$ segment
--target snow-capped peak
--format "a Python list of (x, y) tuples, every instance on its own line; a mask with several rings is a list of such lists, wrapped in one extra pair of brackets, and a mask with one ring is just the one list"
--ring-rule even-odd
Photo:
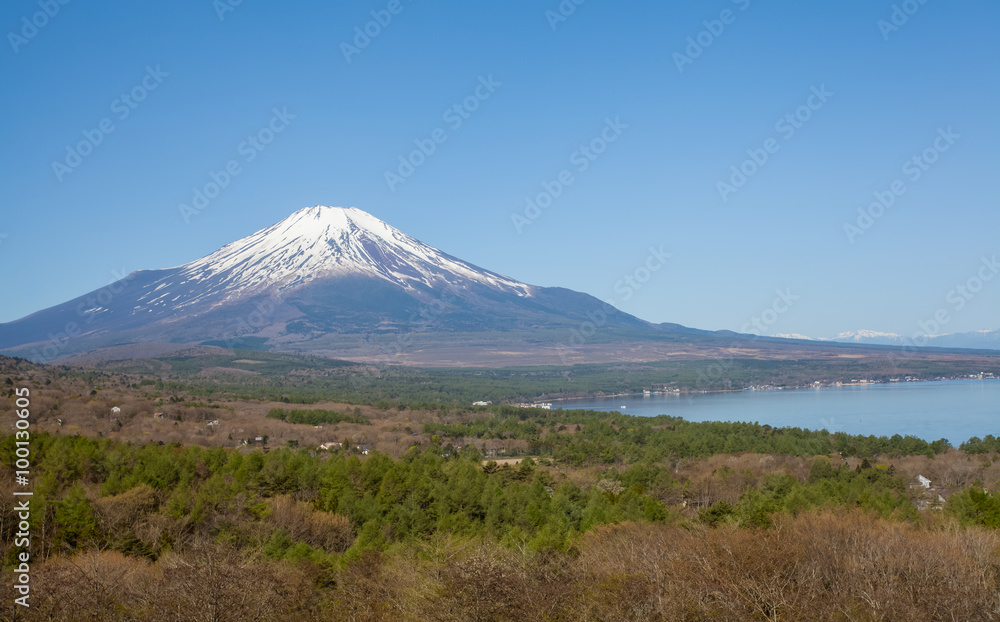
[(409, 289), (419, 285), (429, 287), (464, 286), (473, 283), (525, 296), (531, 296), (532, 287), (509, 278), (483, 270), (446, 254), (403, 233), (368, 213), (354, 207), (313, 206), (299, 210), (281, 221), (177, 269), (180, 281), (198, 285), (198, 295), (175, 304), (183, 306), (221, 293), (226, 300), (275, 288), (279, 291), (298, 287), (318, 278), (352, 276), (381, 278)]
[(863, 330), (841, 332), (830, 340), (844, 342), (848, 341), (859, 342), (873, 340), (901, 341), (903, 337), (899, 334), (867, 330)]

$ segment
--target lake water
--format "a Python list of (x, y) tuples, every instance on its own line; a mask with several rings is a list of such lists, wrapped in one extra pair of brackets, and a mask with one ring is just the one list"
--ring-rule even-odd
[(695, 394), (673, 394), (562, 401), (553, 403), (553, 407), (616, 411), (638, 416), (673, 415), (692, 421), (747, 421), (779, 427), (789, 426), (878, 436), (911, 435), (930, 441), (945, 438), (956, 446), (974, 436), (1000, 435), (1000, 380), (956, 380), (948, 381), (897, 383), (804, 389)]

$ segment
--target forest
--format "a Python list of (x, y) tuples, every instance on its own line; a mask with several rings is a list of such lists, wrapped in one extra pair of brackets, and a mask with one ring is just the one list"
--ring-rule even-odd
[[(878, 437), (746, 423), (694, 423), (675, 417), (635, 417), (615, 413), (439, 403), (351, 403), (336, 393), (313, 403), (198, 395), (198, 379), (173, 383), (149, 373), (51, 368), (7, 361), (0, 371), (0, 418), (12, 422), (17, 386), (32, 391), (30, 544), (18, 545), (14, 469), (19, 449), (12, 429), (0, 438), (0, 555), (4, 568), (0, 620), (685, 620), (999, 620), (1000, 609), (1000, 449), (992, 434), (958, 444), (906, 436)], [(12, 572), (23, 552), (31, 556), (32, 607), (16, 609)]]
[[(374, 620), (391, 619), (567, 620), (828, 619), (945, 619), (959, 611), (962, 619), (995, 619), (1000, 607), (996, 590), (1000, 569), (1000, 498), (994, 496), (1000, 477), (997, 455), (962, 462), (956, 455), (915, 458), (942, 462), (978, 480), (950, 495), (941, 507), (920, 512), (903, 467), (865, 459), (855, 465), (828, 457), (749, 454), (691, 460), (682, 471), (642, 459), (633, 464), (587, 471), (567, 470), (527, 457), (515, 465), (484, 460), (474, 450), (449, 452), (435, 443), (394, 460), (386, 456), (285, 448), (266, 452), (160, 444), (133, 445), (109, 440), (42, 434), (32, 438), (36, 473), (31, 527), (36, 599), (27, 619), (231, 619)], [(12, 478), (5, 472), (0, 515), (5, 568), (15, 564)], [(14, 463), (13, 436), (0, 440), (2, 464)], [(810, 609), (828, 605), (827, 617), (806, 618)]]

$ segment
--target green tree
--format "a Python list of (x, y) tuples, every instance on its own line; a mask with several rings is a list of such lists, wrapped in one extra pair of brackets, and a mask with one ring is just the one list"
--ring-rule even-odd
[(62, 500), (54, 503), (55, 508), (54, 521), (61, 540), (72, 547), (82, 546), (92, 539), (95, 535), (96, 518), (90, 502), (82, 486), (77, 482)]
[(957, 517), (961, 523), (967, 525), (974, 524), (989, 527), (1000, 527), (1000, 498), (985, 492), (982, 488), (970, 487), (964, 491), (956, 493), (949, 498), (946, 508), (949, 513)]

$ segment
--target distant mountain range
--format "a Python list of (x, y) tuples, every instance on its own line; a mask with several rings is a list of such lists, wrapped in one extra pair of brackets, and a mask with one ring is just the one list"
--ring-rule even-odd
[(780, 338), (858, 344), (899, 346), (916, 345), (920, 347), (959, 348), (972, 349), (991, 349), (1000, 350), (1000, 330), (982, 330), (970, 332), (928, 336), (926, 343), (914, 343), (912, 339), (899, 334), (866, 330), (842, 332), (831, 338), (813, 338), (798, 334), (779, 334), (773, 336)]

